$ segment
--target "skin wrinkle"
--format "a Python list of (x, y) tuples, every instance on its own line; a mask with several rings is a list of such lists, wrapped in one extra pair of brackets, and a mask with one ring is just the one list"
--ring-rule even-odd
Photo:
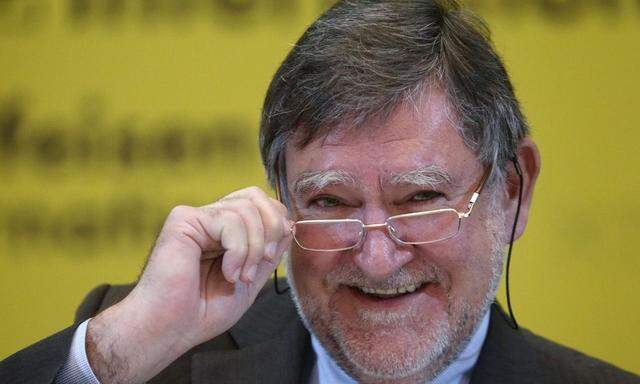
[[(497, 205), (490, 204), (497, 185), (492, 183), (485, 188), (471, 217), (463, 221), (462, 229), (456, 238), (423, 246), (403, 246), (393, 241), (385, 231), (372, 231), (360, 247), (351, 251), (320, 254), (292, 247), (288, 275), (296, 304), (303, 322), (337, 363), (358, 382), (412, 383), (430, 381), (449, 364), (464, 349), (494, 298), (502, 264), (502, 250), (494, 232), (505, 230), (500, 220), (508, 194), (496, 194)], [(425, 106), (417, 115), (411, 105), (399, 108), (386, 124), (373, 132), (370, 136), (337, 134), (325, 140), (319, 140), (302, 149), (289, 146), (287, 154), (287, 173), (294, 180), (302, 173), (315, 169), (344, 169), (357, 177), (360, 187), (346, 186), (333, 192), (339, 197), (348, 193), (358, 204), (344, 207), (345, 214), (355, 214), (370, 222), (379, 222), (389, 215), (389, 210), (414, 208), (414, 202), (408, 203), (399, 198), (416, 189), (414, 185), (390, 187), (390, 176), (403, 174), (432, 164), (444, 167), (466, 191), (475, 188), (485, 169), (465, 145), (456, 127), (448, 123), (442, 106), (447, 102), (443, 93), (431, 87), (429, 98), (434, 105)], [(386, 308), (360, 302), (356, 292), (345, 286), (358, 284), (375, 288), (398, 288), (398, 284), (414, 283), (427, 278), (432, 279), (432, 284), (427, 285), (403, 304)], [(450, 192), (446, 198), (453, 207), (466, 203), (469, 196)], [(327, 142), (344, 144), (339, 147), (322, 145)], [(300, 219), (305, 217), (293, 206), (293, 210)], [(389, 139), (406, 138), (389, 143)], [(425, 205), (415, 205), (417, 211)]]
[(265, 98), (261, 128), (261, 152), (270, 182), (274, 184), (278, 154), (285, 149), (283, 138), (296, 132), (306, 143), (323, 137), (339, 123), (347, 123), (356, 128), (377, 117), (383, 122), (396, 106), (405, 103), (417, 106), (431, 102), (419, 99), (426, 87), (437, 87), (446, 93), (451, 105), (451, 123), (455, 122), (468, 148), (472, 149), (482, 163), (496, 165), (496, 174), (489, 181), (499, 178), (507, 162), (515, 153), (516, 144), (528, 133), (528, 124), (521, 112), (507, 73), (492, 45), (486, 24), (454, 2), (443, 4), (432, 2), (342, 2), (331, 9), (316, 21), (295, 45), (275, 75)]
[[(488, 211), (493, 213), (485, 222), (492, 246), (490, 261), (491, 275), (489, 286), (483, 301), (475, 315), (470, 313), (474, 310), (468, 302), (461, 303), (460, 308), (463, 315), (451, 331), (444, 320), (432, 327), (431, 336), (435, 335), (434, 346), (431, 351), (412, 367), (402, 367), (404, 356), (391, 356), (386, 366), (401, 367), (395, 372), (384, 372), (380, 370), (372, 370), (359, 364), (347, 351), (354, 349), (353, 344), (357, 343), (366, 346), (380, 336), (379, 332), (369, 333), (365, 339), (357, 340), (345, 340), (340, 329), (334, 326), (329, 329), (332, 339), (327, 341), (320, 335), (314, 332), (315, 327), (324, 327), (319, 305), (313, 296), (302, 297), (298, 294), (292, 270), (290, 251), (283, 256), (287, 270), (286, 275), (297, 311), (304, 324), (329, 350), (340, 367), (351, 375), (357, 378), (360, 371), (383, 381), (394, 378), (411, 376), (428, 366), (437, 368), (418, 376), (417, 381), (433, 379), (447, 367), (461, 352), (469, 342), (494, 299), (499, 285), (505, 253), (502, 247), (506, 238), (505, 226), (506, 218), (504, 212), (498, 209), (499, 199), (507, 190), (496, 188), (495, 192), (491, 193)], [(349, 270), (345, 268), (333, 271), (325, 280), (325, 285), (340, 283), (349, 285), (376, 286), (381, 289), (397, 287), (411, 281), (430, 281), (441, 282), (445, 280), (444, 273), (433, 264), (428, 271), (418, 271), (417, 275), (410, 275), (404, 269), (384, 282), (367, 282), (358, 270)], [(361, 321), (378, 322), (380, 319), (363, 312)], [(332, 317), (339, 313), (336, 308), (331, 307)], [(450, 335), (457, 335), (459, 340), (451, 340)], [(389, 316), (385, 321), (391, 322), (393, 315)], [(404, 318), (411, 318), (411, 314), (404, 314)], [(415, 319), (414, 326), (422, 325)], [(447, 308), (447, 313), (451, 313), (453, 309)], [(412, 350), (409, 344), (405, 350)], [(358, 371), (350, 368), (355, 365)]]

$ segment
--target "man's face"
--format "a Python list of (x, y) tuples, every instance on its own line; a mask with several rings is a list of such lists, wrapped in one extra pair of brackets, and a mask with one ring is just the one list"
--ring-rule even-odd
[[(504, 224), (499, 207), (501, 198), (495, 190), (488, 188), (480, 197), (471, 217), (463, 220), (460, 232), (453, 238), (432, 244), (412, 246), (396, 243), (382, 227), (369, 230), (362, 245), (349, 251), (329, 252), (306, 251), (293, 244), (289, 264), (289, 274), (298, 306), (307, 325), (337, 362), (354, 377), (363, 380), (409, 378), (428, 378), (436, 374), (463, 347), (494, 296), (502, 265), (501, 240)], [(450, 118), (445, 99), (440, 91), (426, 91), (424, 107), (409, 105), (400, 108), (379, 127), (364, 127), (356, 133), (335, 133), (300, 150), (288, 146), (286, 154), (288, 186), (291, 192), (295, 219), (340, 218), (358, 218), (366, 224), (383, 223), (391, 215), (450, 207), (463, 211), (486, 170), (464, 144)], [(413, 292), (399, 292), (415, 288)]]

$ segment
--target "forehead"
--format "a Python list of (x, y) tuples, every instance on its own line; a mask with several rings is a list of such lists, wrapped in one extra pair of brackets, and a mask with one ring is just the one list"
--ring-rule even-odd
[(326, 137), (312, 142), (300, 150), (290, 144), (286, 146), (286, 158), (287, 178), (289, 183), (303, 173), (328, 170), (343, 170), (355, 175), (364, 181), (369, 178), (377, 178), (396, 173), (431, 165), (436, 165), (446, 170), (452, 175), (462, 178), (471, 173), (479, 165), (474, 154), (464, 143), (456, 127), (456, 120), (443, 93), (437, 89), (429, 89), (414, 103), (405, 103), (399, 106), (385, 122), (366, 124), (354, 130), (338, 130), (331, 133)]

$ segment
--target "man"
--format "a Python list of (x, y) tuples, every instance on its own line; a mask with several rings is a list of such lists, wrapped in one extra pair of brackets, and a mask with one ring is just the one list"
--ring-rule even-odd
[[(521, 329), (512, 329), (500, 308), (493, 304), (503, 265), (505, 247), (524, 232), (540, 162), (537, 146), (527, 135), (527, 128), (504, 67), (493, 50), (482, 23), (448, 1), (349, 1), (336, 4), (307, 30), (280, 67), (269, 88), (264, 106), (260, 142), (264, 165), (282, 203), (254, 187), (238, 191), (204, 207), (177, 207), (169, 214), (136, 287), (98, 287), (82, 303), (76, 325), (4, 361), (0, 375), (4, 382), (98, 381), (105, 383), (171, 382), (366, 383), (639, 382), (636, 376), (552, 343)], [(267, 281), (287, 249), (288, 283), (299, 319), (288, 295), (277, 295)]]

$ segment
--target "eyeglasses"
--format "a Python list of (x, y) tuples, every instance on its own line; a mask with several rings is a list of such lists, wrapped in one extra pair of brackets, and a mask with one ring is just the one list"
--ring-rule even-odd
[[(454, 237), (459, 231), (461, 226), (462, 218), (469, 217), (482, 189), (488, 177), (493, 171), (493, 164), (484, 175), (469, 201), (466, 212), (462, 213), (454, 209), (445, 209), (419, 212), (408, 214), (393, 216), (389, 218), (382, 224), (375, 224), (372, 226), (385, 226), (391, 237), (407, 244), (427, 244), (442, 240), (432, 240), (424, 242), (412, 243), (405, 242), (397, 236), (397, 230), (393, 225), (393, 219), (414, 216), (418, 217), (422, 215), (427, 216), (428, 212), (453, 211), (458, 215), (458, 226), (454, 233), (444, 239)], [(506, 287), (506, 295), (511, 327), (517, 330), (519, 327), (514, 315), (511, 304), (509, 279), (510, 263), (514, 240), (523, 197), (524, 179), (517, 157), (511, 159), (519, 181), (518, 196), (518, 200), (513, 224), (510, 239), (506, 262), (506, 275), (505, 279)], [(281, 202), (283, 197), (280, 192), (280, 186), (281, 180), (279, 176), (279, 172), (284, 166), (284, 161), (276, 161), (276, 175), (275, 182), (276, 196)], [(366, 225), (358, 220), (354, 220), (359, 222), (360, 227), (358, 239), (357, 243), (353, 246), (339, 249), (340, 250), (346, 250), (354, 248), (360, 245), (364, 240), (366, 228), (371, 228), (372, 225)], [(279, 289), (277, 269), (274, 272), (274, 287), (277, 294), (284, 294), (290, 288), (288, 287), (283, 290)], [(291, 229), (293, 233), (296, 242), (300, 247), (300, 241), (295, 237), (296, 225), (301, 221), (294, 223)], [(316, 249), (319, 251), (336, 251), (331, 249)], [(338, 220), (331, 220), (335, 222)], [(391, 226), (389, 223), (391, 219)]]
[(370, 229), (385, 228), (391, 238), (399, 244), (408, 245), (420, 245), (429, 244), (449, 239), (459, 234), (463, 218), (468, 218), (491, 171), (487, 171), (483, 176), (478, 186), (473, 193), (468, 203), (466, 211), (462, 212), (452, 208), (448, 208), (395, 215), (386, 219), (384, 223), (374, 224), (364, 224), (361, 220), (352, 219), (301, 220), (294, 223), (291, 228), (294, 240), (301, 249), (312, 251), (327, 252), (344, 251), (356, 248), (362, 245), (366, 236), (366, 231)]

